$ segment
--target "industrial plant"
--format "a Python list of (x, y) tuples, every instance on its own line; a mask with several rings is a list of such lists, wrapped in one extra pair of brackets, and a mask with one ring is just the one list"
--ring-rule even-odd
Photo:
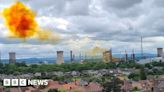
[[(155, 61), (161, 62), (164, 61), (163, 50), (163, 48), (157, 48), (157, 54), (153, 57), (147, 57), (143, 58), (141, 54), (140, 57), (137, 58), (136, 54), (135, 54), (133, 49), (131, 54), (126, 53), (128, 52), (126, 50), (123, 55), (122, 53), (121, 56), (122, 57), (115, 56), (113, 52), (112, 54), (112, 49), (104, 51), (101, 56), (97, 57), (96, 55), (95, 58), (96, 59), (101, 59), (101, 61), (105, 63), (114, 62), (127, 61), (131, 60), (142, 64)], [(80, 57), (75, 57), (75, 55), (72, 50), (71, 50), (69, 54), (70, 54), (70, 55), (69, 59), (70, 58), (69, 62), (79, 61), (80, 62), (88, 59), (89, 60), (95, 59), (94, 58), (94, 56), (86, 56), (86, 53), (84, 57), (81, 53), (79, 56)], [(60, 64), (65, 63), (64, 55), (64, 51), (56, 51), (56, 58), (55, 56), (53, 57), (57, 59), (53, 61), (55, 62), (53, 63)], [(8, 58), (9, 64), (13, 64), (16, 63), (17, 59), (16, 58), (16, 52), (9, 52), (9, 60)], [(1, 58), (1, 62), (3, 63), (3, 61)], [(87, 57), (89, 58), (86, 58)]]

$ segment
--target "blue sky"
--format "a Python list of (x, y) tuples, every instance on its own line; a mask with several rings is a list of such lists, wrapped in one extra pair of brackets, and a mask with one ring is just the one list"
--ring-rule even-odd
[[(53, 43), (51, 42), (41, 42), (36, 39), (31, 38), (25, 42), (19, 39), (10, 39), (6, 36), (9, 30), (5, 27), (3, 18), (0, 15), (0, 30), (1, 34), (0, 41), (0, 49), (2, 54), (2, 58), (8, 58), (8, 52), (12, 51), (17, 52), (17, 58), (36, 57), (51, 57), (55, 56), (57, 50), (62, 50), (67, 53), (72, 49), (75, 53), (82, 52), (86, 52), (92, 48), (97, 46), (97, 47), (109, 49), (112, 48), (115, 53), (125, 52), (123, 51), (127, 50), (130, 54), (133, 48), (136, 53), (140, 51), (140, 37), (143, 36), (144, 48), (144, 52), (156, 53), (156, 47), (164, 47), (164, 0), (19, 0), (21, 1), (35, 11), (37, 15), (36, 19), (39, 25), (43, 28), (51, 30), (55, 34), (61, 35), (61, 41)], [(1, 12), (5, 7), (9, 7), (17, 0), (0, 0), (0, 10)]]

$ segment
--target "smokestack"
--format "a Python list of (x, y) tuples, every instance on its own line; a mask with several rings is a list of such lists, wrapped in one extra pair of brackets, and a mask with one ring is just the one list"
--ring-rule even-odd
[(9, 64), (15, 64), (16, 62), (16, 53), (14, 52), (9, 52)]
[(125, 61), (129, 60), (128, 59), (128, 55), (126, 50), (125, 52)]
[(135, 57), (134, 50), (132, 50), (132, 60), (135, 61)]
[(73, 62), (73, 53), (71, 49), (70, 54), (70, 61)]
[(57, 51), (57, 62), (55, 63), (60, 64), (64, 63), (63, 51)]
[(163, 48), (157, 48), (157, 57), (163, 57)]

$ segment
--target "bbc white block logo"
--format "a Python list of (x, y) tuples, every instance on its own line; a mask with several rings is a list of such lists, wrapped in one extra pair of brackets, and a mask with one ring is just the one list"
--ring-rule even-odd
[(19, 86), (27, 86), (27, 80), (25, 79), (20, 79), (19, 82)]
[(3, 86), (11, 86), (11, 84), (10, 79), (4, 79), (3, 82)]
[(3, 82), (3, 86), (27, 86), (27, 80), (25, 79), (4, 79)]
[(41, 85), (46, 85), (44, 86), (48, 85), (48, 80), (33, 80), (19, 79), (4, 79), (3, 82), (3, 86), (16, 86), (14, 87), (19, 86), (31, 86), (34, 85), (32, 86)]
[(11, 86), (18, 86), (18, 79), (12, 79), (11, 82)]

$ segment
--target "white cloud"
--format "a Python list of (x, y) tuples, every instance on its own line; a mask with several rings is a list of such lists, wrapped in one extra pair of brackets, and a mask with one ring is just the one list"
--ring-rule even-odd
[[(47, 42), (42, 43), (37, 41), (33, 39), (29, 39), (27, 42), (28, 45), (22, 44), (22, 41), (13, 39), (6, 38), (7, 32), (8, 31), (0, 17), (0, 32), (1, 30), (0, 48), (5, 52), (12, 50), (12, 47), (16, 47), (14, 51), (18, 52), (25, 52), (35, 56), (33, 51), (36, 51), (36, 53), (42, 53), (52, 56), (56, 50), (62, 50), (67, 51), (72, 49), (77, 50), (81, 50), (89, 48), (97, 45), (107, 49), (112, 48), (114, 52), (118, 52), (127, 50), (131, 52), (132, 49), (135, 49), (136, 53), (140, 51), (140, 36), (142, 35), (144, 38), (144, 52), (155, 52), (155, 48), (164, 46), (163, 39), (164, 31), (164, 27), (163, 23), (164, 19), (164, 10), (162, 0), (21, 0), (38, 14), (36, 19), (41, 27), (52, 30), (52, 31), (60, 33), (63, 36), (62, 41), (55, 45)], [(2, 11), (3, 8), (12, 4), (14, 0), (3, 0), (4, 4), (0, 3), (0, 10)], [(44, 55), (38, 54), (38, 57)], [(53, 52), (49, 55), (48, 52)], [(44, 49), (44, 45), (46, 49), (48, 50)]]
[(62, 18), (51, 17), (41, 16), (43, 17), (38, 17), (37, 20), (38, 22), (41, 27), (53, 29), (57, 28), (63, 30), (67, 30), (68, 25), (69, 27), (70, 22)]
[(91, 41), (88, 37), (84, 37), (86, 38), (78, 39), (72, 39), (68, 40), (67, 44), (69, 45), (70, 49), (71, 50), (78, 51), (83, 50), (85, 46), (89, 44)]

